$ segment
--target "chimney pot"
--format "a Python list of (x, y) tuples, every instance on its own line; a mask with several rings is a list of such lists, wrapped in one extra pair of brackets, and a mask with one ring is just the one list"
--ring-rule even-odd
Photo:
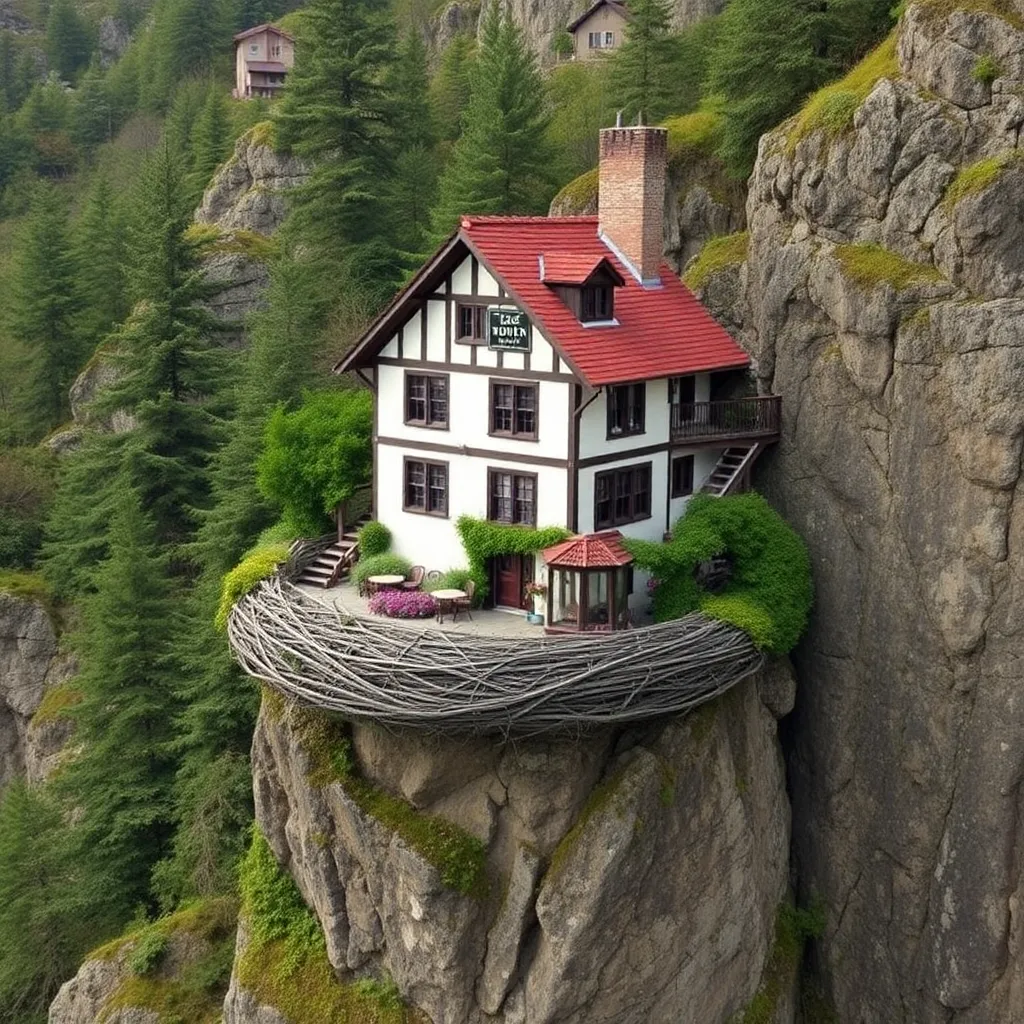
[(622, 127), (620, 118), (615, 128), (603, 129), (600, 134), (599, 195), (599, 231), (628, 262), (643, 285), (659, 285), (664, 249), (664, 218), (667, 160), (667, 131), (663, 128), (644, 126)]

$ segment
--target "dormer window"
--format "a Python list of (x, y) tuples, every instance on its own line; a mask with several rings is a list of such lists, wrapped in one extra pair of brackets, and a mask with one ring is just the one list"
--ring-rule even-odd
[(580, 321), (584, 323), (592, 322), (611, 321), (613, 317), (613, 286), (609, 283), (592, 283), (581, 287), (581, 302)]

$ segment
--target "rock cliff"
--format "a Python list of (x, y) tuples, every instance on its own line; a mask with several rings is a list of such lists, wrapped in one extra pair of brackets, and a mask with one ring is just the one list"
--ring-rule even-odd
[(42, 601), (0, 591), (0, 793), (6, 783), (15, 778), (27, 778), (30, 783), (39, 781), (47, 775), (69, 733), (69, 724), (56, 713), (74, 698), (64, 685), (74, 671), (73, 661), (59, 650), (57, 632), (50, 613)]
[(896, 35), (853, 76), (816, 97), (801, 115), (763, 139), (750, 187), (748, 254), (711, 278), (703, 294), (743, 331), (764, 387), (784, 396), (784, 438), (761, 476), (765, 491), (810, 544), (815, 568), (817, 610), (795, 659), (801, 695), (788, 727), (795, 869), (801, 891), (824, 899), (829, 921), (819, 952), (820, 975), (843, 1024), (1005, 1024), (1024, 1021), (1024, 713), (1020, 668), (1024, 651), (1024, 498), (1021, 493), (1021, 454), (1024, 435), (1024, 162), (1020, 149), (1024, 112), (1024, 1), (912, 2)]
[[(323, 927), (329, 959), (340, 975), (391, 976), (406, 1001), (436, 1024), (498, 1021), (537, 1024), (675, 1024), (680, 1021), (726, 1022), (755, 995), (772, 948), (775, 912), (787, 894), (789, 818), (775, 719), (793, 705), (789, 666), (781, 665), (689, 718), (576, 740), (443, 741), (360, 726), (350, 729), (266, 697), (255, 735), (252, 758), (258, 822), (279, 862), (288, 869)], [(278, 1014), (235, 981), (224, 1010), (227, 1024), (278, 1021)]]

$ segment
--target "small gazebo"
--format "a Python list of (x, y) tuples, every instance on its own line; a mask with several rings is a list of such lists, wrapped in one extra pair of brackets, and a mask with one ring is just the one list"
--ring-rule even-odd
[(622, 535), (615, 530), (573, 537), (543, 551), (542, 556), (548, 570), (548, 590), (546, 627), (548, 631), (612, 631), (628, 628), (630, 624), (628, 600), (633, 584), (633, 557), (622, 546)]

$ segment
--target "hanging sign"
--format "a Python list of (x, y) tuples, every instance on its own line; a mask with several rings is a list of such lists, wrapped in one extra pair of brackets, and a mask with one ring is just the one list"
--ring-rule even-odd
[(492, 350), (526, 352), (530, 352), (532, 343), (531, 325), (528, 315), (523, 311), (512, 308), (489, 307), (487, 311), (488, 321), (488, 348)]

